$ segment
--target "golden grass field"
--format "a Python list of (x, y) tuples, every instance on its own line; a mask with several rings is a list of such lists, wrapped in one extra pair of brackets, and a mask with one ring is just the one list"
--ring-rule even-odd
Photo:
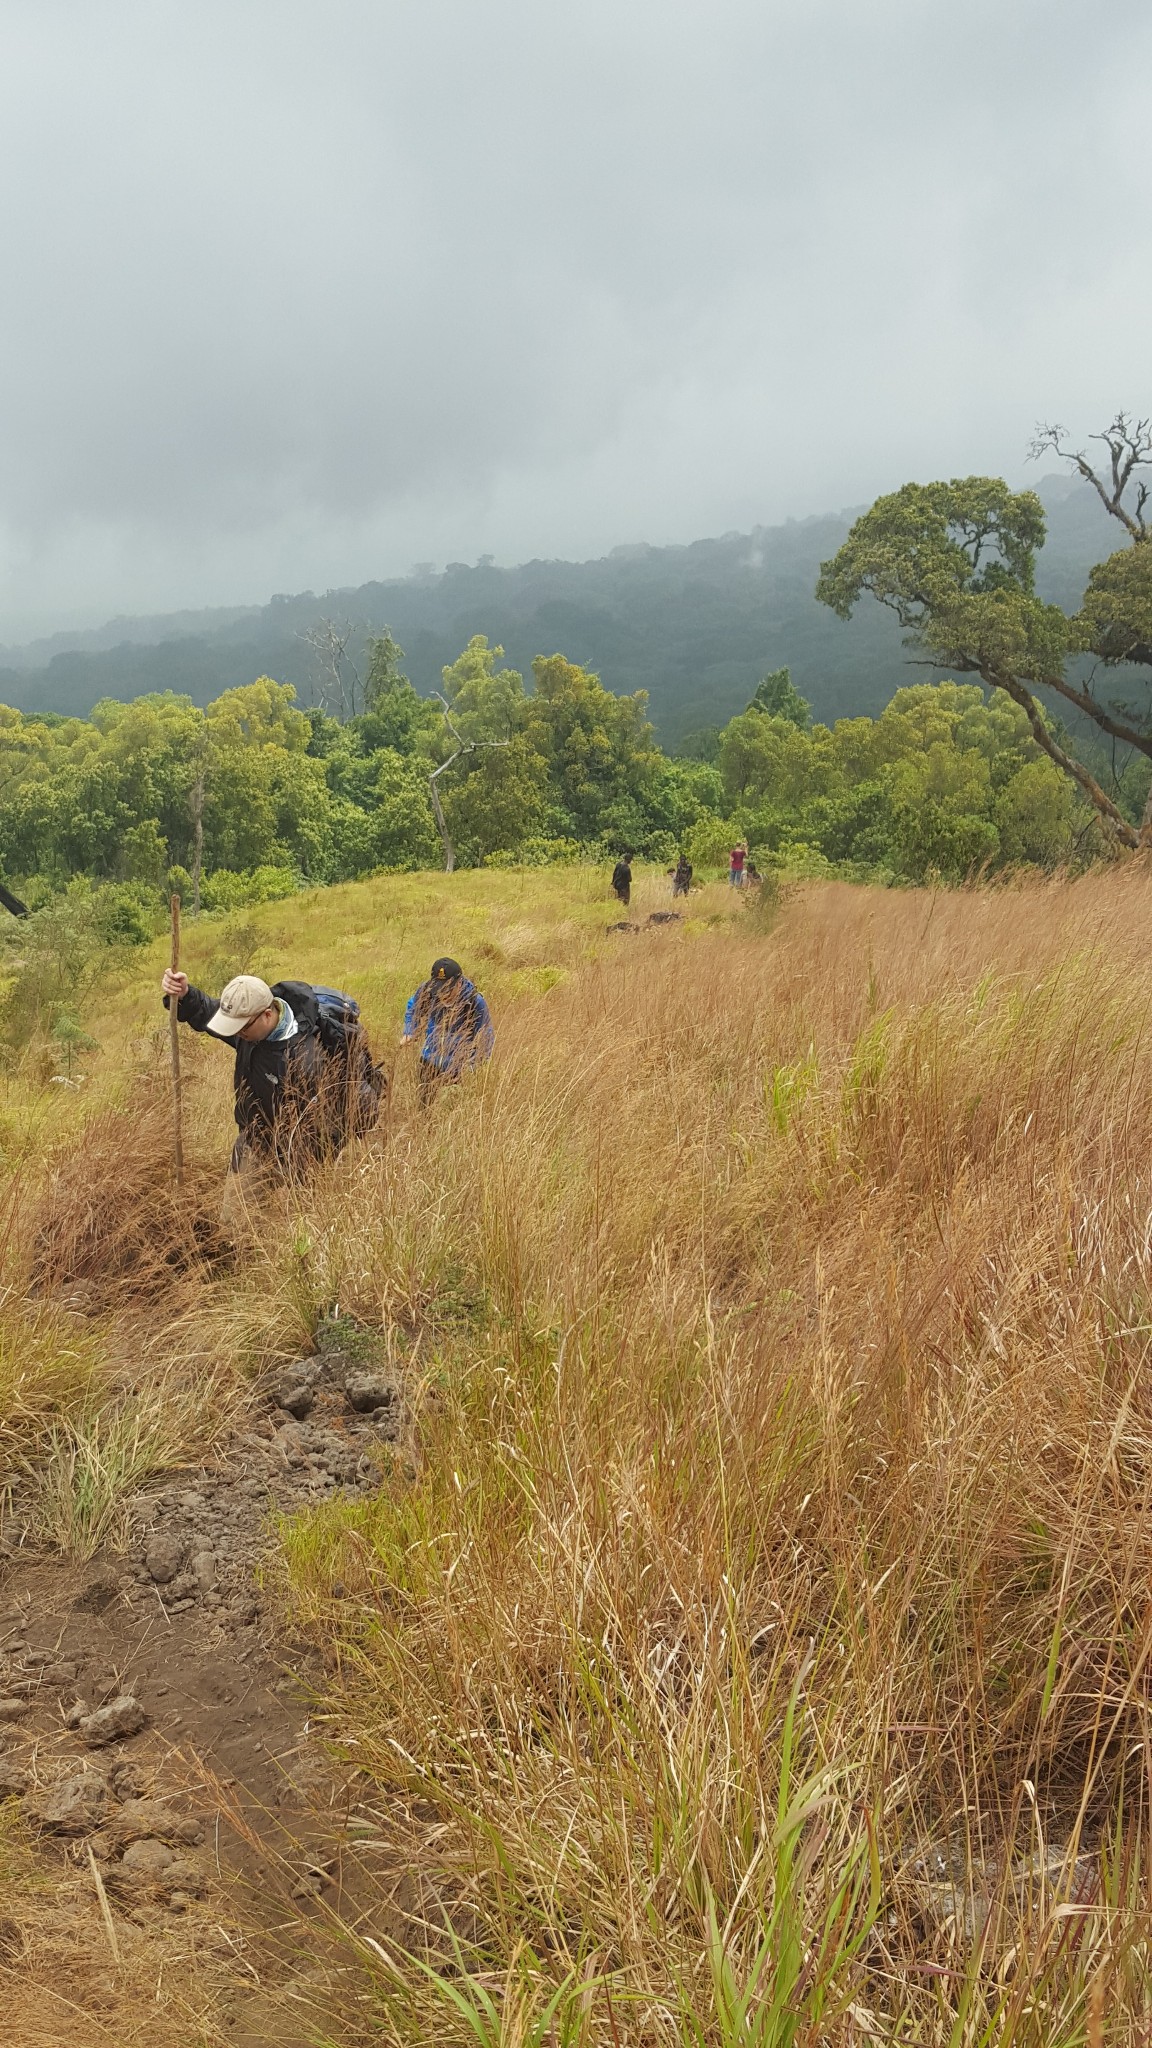
[[(151, 1004), (162, 948), (99, 998), (88, 1079), (74, 1092), (8, 1080), (0, 1440), (27, 1463), (46, 1533), (67, 1547), (116, 1540), (120, 1493), (229, 1418), (257, 1366), (298, 1352), (332, 1303), (385, 1330), (418, 1405), (421, 1458), (367, 1503), (332, 1502), (276, 1531), (282, 1600), (327, 1652), (332, 1736), (373, 1780), (381, 1812), (455, 1912), (461, 1948), (446, 1964), (353, 1943), (370, 1979), (372, 2040), (614, 2048), (761, 2048), (874, 2041), (968, 2048), (1146, 2042), (1152, 2022), (1148, 1906), (1152, 1588), (1152, 1036), (1151, 879), (1135, 867), (1067, 881), (951, 894), (803, 885), (771, 915), (706, 889), (685, 926), (608, 939), (603, 879), (582, 870), (384, 879), (189, 928), (185, 963), (209, 983), (248, 965), (350, 987), (397, 1077), (379, 1134), (298, 1198), (235, 1270), (201, 1263), (227, 1146), (228, 1057), (185, 1033), (191, 1189), (179, 1204), (168, 1186), (164, 1018)], [(421, 1117), (397, 1037), (403, 1000), (439, 950), (455, 952), (492, 1000), (499, 1041), (491, 1067)], [(639, 913), (667, 902), (660, 877), (639, 888)]]

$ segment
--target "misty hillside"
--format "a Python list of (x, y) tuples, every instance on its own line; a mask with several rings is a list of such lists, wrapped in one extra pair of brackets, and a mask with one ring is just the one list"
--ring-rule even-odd
[[(430, 689), (474, 633), (485, 633), (527, 675), (533, 655), (558, 652), (596, 671), (614, 692), (649, 691), (651, 716), (665, 745), (703, 724), (723, 722), (746, 702), (761, 674), (786, 663), (820, 719), (879, 711), (896, 688), (925, 674), (909, 668), (897, 626), (879, 607), (865, 605), (847, 626), (813, 599), (819, 564), (834, 552), (848, 530), (850, 515), (828, 515), (680, 546), (629, 546), (588, 562), (537, 561), (502, 569), (488, 561), (335, 591), (274, 597), (267, 605), (113, 621), (92, 634), (66, 633), (21, 649), (0, 649), (0, 699), (23, 709), (83, 715), (100, 699), (171, 689), (205, 704), (223, 690), (266, 674), (295, 685), (304, 704), (319, 696), (322, 683), (307, 631), (323, 618), (354, 625), (357, 642), (388, 626), (406, 651), (406, 669), (421, 692)], [(1042, 593), (1067, 607), (1077, 603), (1090, 565), (1124, 539), (1087, 486), (1060, 475), (1040, 482), (1051, 526), (1039, 576)]]

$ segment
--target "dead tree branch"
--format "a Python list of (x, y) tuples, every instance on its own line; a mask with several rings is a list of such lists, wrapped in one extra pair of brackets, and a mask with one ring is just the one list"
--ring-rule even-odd
[(445, 856), (445, 873), (453, 873), (455, 866), (455, 848), (449, 832), (437, 784), (439, 778), (462, 757), (482, 750), (509, 746), (509, 740), (466, 740), (454, 723), (448, 701), (439, 690), (430, 693), (440, 703), (448, 731), (458, 743), (453, 753), (430, 773), (428, 779), (430, 798)]
[(358, 629), (350, 621), (337, 622), (326, 616), (301, 631), (298, 636), (311, 650), (318, 678), (317, 687), (322, 706), (333, 711), (342, 722), (356, 715), (358, 694), (363, 701), (363, 681), (356, 663), (348, 652), (349, 644)]
[(1135, 419), (1121, 410), (1107, 429), (1088, 438), (1103, 444), (1108, 451), (1110, 476), (1102, 476), (1089, 460), (1086, 452), (1067, 446), (1067, 430), (1059, 425), (1040, 424), (1029, 448), (1030, 459), (1037, 460), (1049, 452), (1072, 465), (1096, 491), (1108, 514), (1118, 520), (1136, 543), (1147, 541), (1152, 535), (1146, 515), (1152, 488), (1143, 478), (1136, 478), (1134, 500), (1130, 507), (1124, 501), (1136, 471), (1152, 465), (1152, 418)]

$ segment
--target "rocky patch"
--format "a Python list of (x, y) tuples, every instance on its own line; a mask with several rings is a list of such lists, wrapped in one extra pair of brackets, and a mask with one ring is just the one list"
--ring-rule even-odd
[(218, 1613), (225, 1627), (243, 1626), (255, 1619), (251, 1567), (266, 1546), (268, 1518), (340, 1493), (365, 1494), (377, 1488), (385, 1459), (403, 1455), (408, 1422), (400, 1390), (392, 1372), (357, 1355), (330, 1348), (279, 1373), (262, 1392), (250, 1428), (233, 1440), (227, 1459), (133, 1502), (138, 1537), (129, 1554), (130, 1575), (172, 1615), (199, 1604)]
[(188, 1468), (131, 1501), (128, 1549), (79, 1566), (35, 1549), (28, 1532), (9, 1521), (0, 1550), (0, 1799), (18, 1806), (41, 1868), (44, 1896), (59, 1897), (62, 1926), (85, 1924), (96, 1954), (107, 1947), (107, 1914), (126, 1942), (191, 1943), (197, 1955), (217, 1948), (241, 1979), (255, 1974), (243, 1956), (259, 1943), (259, 2012), (236, 2039), (265, 2044), (270, 1984), (291, 1977), (299, 1955), (287, 1922), (329, 1908), (372, 1923), (386, 1940), (405, 1922), (392, 1896), (405, 1881), (381, 1820), (355, 1824), (363, 1782), (332, 1763), (310, 1717), (320, 1673), (306, 1644), (284, 1640), (260, 1582), (277, 1517), (341, 1493), (368, 1494), (379, 1485), (383, 1469), (413, 1460), (409, 1413), (394, 1375), (381, 1365), (378, 1341), (354, 1331), (256, 1389), (244, 1422), (212, 1462)]

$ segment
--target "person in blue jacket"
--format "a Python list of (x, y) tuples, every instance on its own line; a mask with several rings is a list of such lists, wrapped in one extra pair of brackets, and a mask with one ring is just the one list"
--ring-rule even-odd
[(455, 960), (444, 956), (433, 963), (428, 980), (413, 993), (406, 1006), (402, 1044), (408, 1044), (424, 1034), (419, 1057), (419, 1085), (421, 1106), (427, 1107), (442, 1083), (459, 1081), (492, 1053), (494, 1032), (486, 1001)]

